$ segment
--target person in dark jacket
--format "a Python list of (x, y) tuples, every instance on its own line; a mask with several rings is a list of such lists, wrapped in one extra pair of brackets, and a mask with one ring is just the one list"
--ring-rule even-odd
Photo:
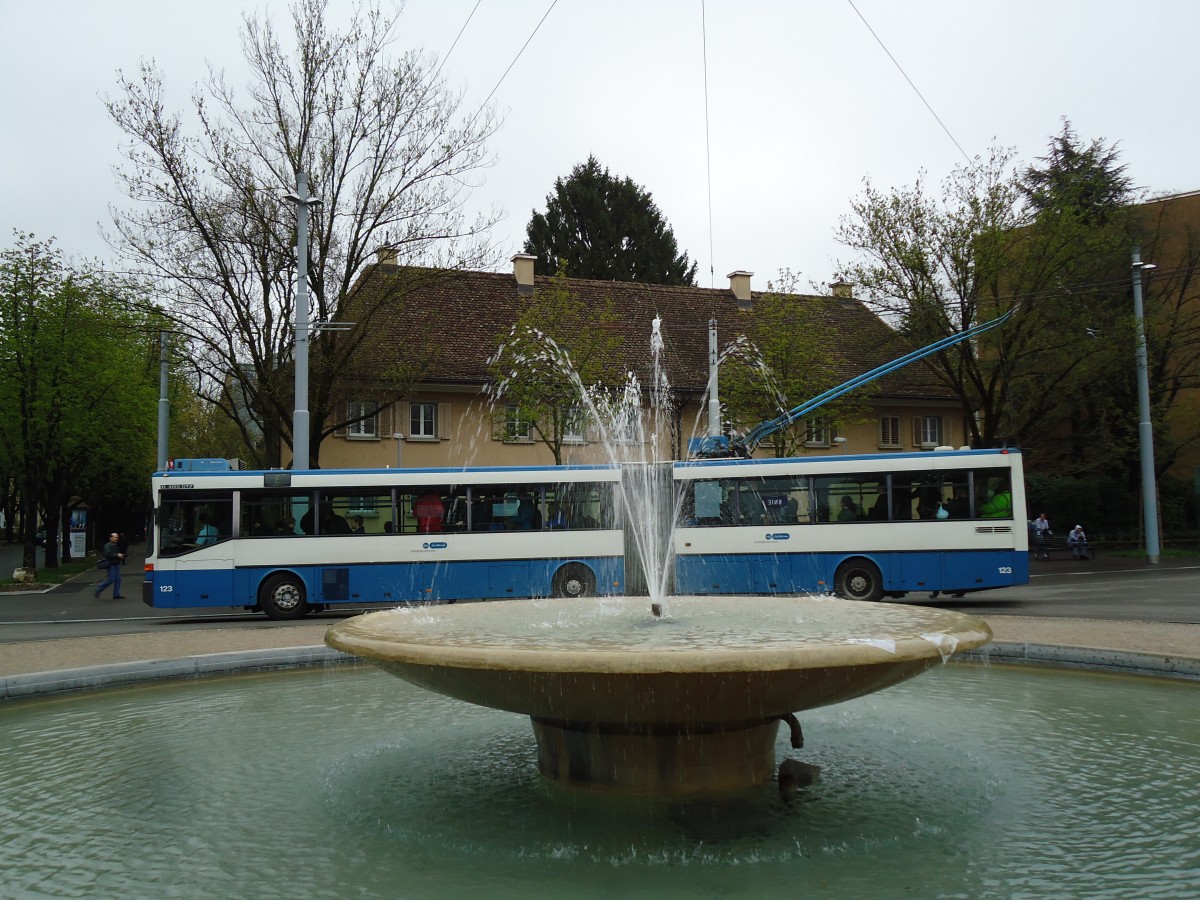
[(124, 599), (120, 593), (121, 587), (121, 580), (120, 567), (125, 557), (119, 546), (120, 537), (118, 533), (112, 532), (104, 546), (102, 556), (106, 564), (107, 578), (94, 589), (94, 597), (99, 598), (102, 592), (111, 584), (113, 588), (113, 599)]

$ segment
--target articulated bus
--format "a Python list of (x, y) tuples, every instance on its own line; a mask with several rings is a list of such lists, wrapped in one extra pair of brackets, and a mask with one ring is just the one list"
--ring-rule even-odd
[[(618, 465), (436, 469), (230, 471), (224, 460), (157, 473), (152, 480), (154, 510), (142, 597), (150, 607), (245, 607), (280, 620), (322, 609), (462, 600), (641, 593), (634, 541), (619, 489), (626, 474)], [(1028, 548), (1021, 457), (1017, 451), (939, 451), (910, 454), (657, 463), (671, 478), (658, 515), (677, 523), (669, 548), (667, 590), (680, 594), (836, 593), (854, 599), (900, 598), (913, 591), (960, 593), (1027, 582)]]
[(939, 450), (919, 453), (798, 459), (718, 461), (676, 464), (675, 477), (681, 500), (675, 545), (674, 590), (679, 594), (812, 592), (837, 594), (850, 599), (873, 601), (917, 591), (959, 593), (1027, 583), (1029, 567), (1023, 474), (1019, 451)]

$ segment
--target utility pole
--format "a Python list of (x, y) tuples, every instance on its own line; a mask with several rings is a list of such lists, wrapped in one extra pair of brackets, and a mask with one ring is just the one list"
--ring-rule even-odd
[(1149, 564), (1159, 564), (1160, 548), (1158, 521), (1152, 421), (1148, 381), (1148, 359), (1142, 293), (1142, 271), (1156, 268), (1153, 264), (1141, 262), (1140, 247), (1133, 249), (1132, 258), (1133, 296), (1136, 325), (1136, 362), (1139, 405), (1139, 421), (1138, 425), (1146, 557)]
[(306, 172), (296, 172), (297, 188), (295, 194), (287, 194), (284, 199), (292, 201), (297, 206), (297, 257), (294, 361), (295, 365), (295, 405), (292, 424), (293, 438), (293, 470), (310, 468), (310, 431), (308, 401), (308, 363), (310, 328), (310, 313), (308, 291), (308, 216), (310, 207), (318, 205), (323, 201), (309, 195)]
[(168, 460), (169, 403), (168, 386), (168, 356), (167, 331), (160, 331), (160, 396), (158, 405), (157, 464), (157, 471), (161, 472), (166, 471)]

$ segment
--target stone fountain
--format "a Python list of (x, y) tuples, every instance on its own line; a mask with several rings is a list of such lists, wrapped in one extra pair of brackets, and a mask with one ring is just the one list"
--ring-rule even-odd
[(571, 786), (668, 796), (719, 793), (761, 784), (775, 773), (775, 742), (782, 722), (789, 726), (793, 748), (804, 743), (796, 712), (855, 698), (894, 684), (992, 638), (984, 622), (955, 613), (890, 604), (864, 604), (823, 597), (689, 597), (665, 597), (674, 550), (662, 511), (675, 509), (669, 479), (653, 478), (654, 465), (628, 456), (632, 448), (660, 459), (665, 443), (671, 389), (660, 364), (663, 343), (657, 318), (652, 331), (653, 380), (649, 415), (642, 413), (643, 394), (634, 377), (615, 401), (607, 394), (596, 395), (581, 383), (564, 351), (547, 339), (540, 363), (551, 362), (571, 381), (602, 435), (621, 435), (627, 439), (603, 441), (613, 463), (623, 466), (622, 495), (649, 596), (593, 599), (540, 599), (408, 608), (369, 614), (334, 626), (325, 637), (327, 645), (368, 660), (409, 682), (467, 702), (530, 716), (537, 742), (539, 770), (549, 779)]
[(775, 772), (775, 741), (782, 722), (791, 726), (793, 747), (802, 745), (796, 712), (862, 696), (911, 677), (963, 650), (984, 645), (992, 635), (984, 622), (957, 613), (891, 604), (865, 604), (820, 597), (673, 597), (666, 617), (653, 617), (646, 597), (581, 600), (524, 600), (400, 609), (368, 614), (334, 626), (326, 636), (327, 645), (363, 658), (408, 681), (459, 700), (530, 716), (538, 747), (538, 766), (544, 777), (572, 786), (661, 795), (690, 795), (737, 790), (767, 781)]

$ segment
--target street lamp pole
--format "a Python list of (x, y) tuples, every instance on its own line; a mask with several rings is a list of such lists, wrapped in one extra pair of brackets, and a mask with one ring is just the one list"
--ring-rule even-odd
[(160, 346), (160, 395), (158, 408), (157, 439), (157, 471), (161, 472), (166, 470), (168, 461), (168, 440), (170, 404), (168, 390), (168, 355), (167, 334), (162, 330), (159, 334)]
[(323, 201), (309, 195), (306, 172), (296, 172), (297, 189), (295, 193), (285, 195), (285, 199), (292, 201), (297, 206), (297, 254), (295, 332), (295, 404), (292, 427), (293, 435), (293, 469), (308, 468), (310, 459), (310, 431), (308, 401), (308, 362), (310, 327), (310, 313), (308, 291), (308, 215), (310, 207), (318, 205)]
[(1142, 293), (1142, 271), (1155, 268), (1153, 264), (1143, 263), (1140, 257), (1140, 248), (1134, 248), (1132, 255), (1133, 296), (1136, 325), (1136, 362), (1139, 405), (1139, 441), (1146, 557), (1149, 564), (1158, 564), (1160, 552), (1158, 525), (1152, 422), (1148, 378), (1148, 359)]

